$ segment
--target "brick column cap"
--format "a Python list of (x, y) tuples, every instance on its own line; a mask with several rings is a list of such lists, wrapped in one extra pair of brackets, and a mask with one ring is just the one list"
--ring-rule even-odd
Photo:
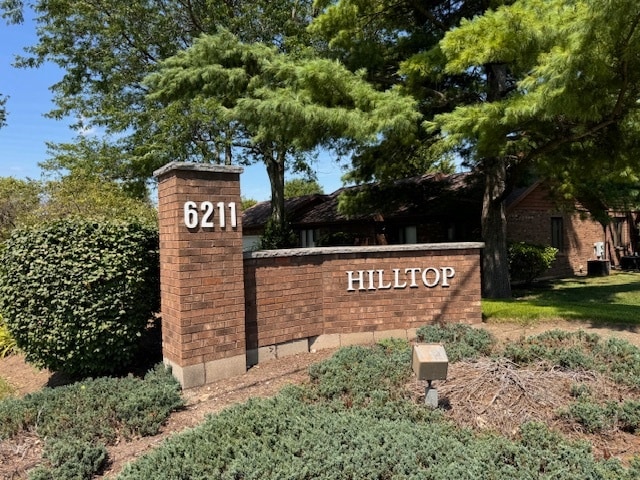
[(173, 171), (193, 171), (198, 172), (221, 173), (241, 174), (244, 170), (243, 167), (232, 165), (225, 165), (206, 163), (184, 162), (171, 162), (153, 172), (153, 175), (156, 179)]

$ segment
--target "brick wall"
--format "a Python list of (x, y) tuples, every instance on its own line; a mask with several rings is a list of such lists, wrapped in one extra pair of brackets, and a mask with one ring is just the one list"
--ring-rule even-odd
[(457, 322), (472, 323), (481, 321), (480, 286), (480, 243), (318, 248), (242, 253), (242, 231), (239, 178), (242, 168), (174, 162), (155, 172), (158, 184), (163, 352), (164, 360), (184, 387), (198, 386), (245, 372), (248, 365), (270, 357), (347, 344), (372, 342), (385, 336), (411, 336), (420, 325), (438, 322)]
[[(158, 206), (160, 241), (160, 268), (163, 347), (163, 356), (183, 385), (190, 386), (207, 383), (217, 378), (223, 370), (239, 373), (245, 371), (244, 290), (242, 263), (242, 237), (240, 203), (239, 175), (242, 169), (235, 167), (173, 163), (154, 173), (158, 180)], [(194, 202), (195, 207), (191, 211), (198, 224), (190, 229), (185, 222), (185, 206), (186, 202)], [(232, 206), (237, 209), (234, 222), (232, 218)]]
[[(371, 247), (344, 247), (252, 252), (245, 253), (244, 269), (245, 277), (247, 348), (251, 350), (308, 338), (330, 335), (346, 335), (370, 332), (408, 331), (430, 323), (473, 323), (481, 321), (480, 252), (481, 244), (475, 243)], [(411, 268), (421, 269), (407, 272)]]
[(563, 237), (564, 249), (557, 255), (555, 263), (545, 275), (554, 276), (562, 276), (587, 273), (587, 260), (595, 260), (593, 243), (606, 241), (604, 233), (600, 224), (588, 218), (588, 215), (577, 212), (570, 212), (559, 210), (550, 199), (550, 195), (547, 189), (542, 185), (538, 185), (517, 204), (509, 208), (507, 212), (507, 234), (509, 241), (520, 241), (542, 245), (552, 245), (552, 238), (551, 218), (562, 218), (564, 229)]

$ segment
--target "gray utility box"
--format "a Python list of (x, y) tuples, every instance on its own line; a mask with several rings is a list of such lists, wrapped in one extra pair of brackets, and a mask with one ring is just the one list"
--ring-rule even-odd
[(439, 344), (419, 344), (413, 346), (413, 352), (412, 367), (419, 380), (444, 380), (447, 378), (448, 364), (448, 358), (443, 345)]

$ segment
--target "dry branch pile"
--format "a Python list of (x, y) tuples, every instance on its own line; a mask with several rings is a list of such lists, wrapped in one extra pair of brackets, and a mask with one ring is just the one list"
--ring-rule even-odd
[[(448, 380), (434, 385), (438, 390), (440, 401), (448, 407), (447, 414), (459, 425), (476, 429), (496, 431), (508, 436), (512, 436), (518, 433), (520, 425), (529, 421), (539, 421), (551, 426), (558, 423), (558, 410), (571, 402), (571, 386), (578, 383), (588, 384), (593, 391), (598, 391), (602, 398), (613, 396), (620, 387), (608, 381), (600, 375), (589, 371), (576, 372), (560, 370), (544, 363), (522, 367), (504, 358), (486, 359), (470, 362), (464, 361), (449, 365)], [(424, 384), (416, 385), (416, 393), (424, 395)]]

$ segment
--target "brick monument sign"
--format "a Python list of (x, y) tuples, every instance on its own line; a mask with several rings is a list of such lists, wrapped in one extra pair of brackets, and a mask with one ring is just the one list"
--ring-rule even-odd
[(311, 248), (242, 253), (242, 229), (239, 177), (242, 171), (240, 167), (173, 162), (155, 172), (158, 183), (163, 354), (165, 363), (171, 366), (176, 377), (185, 389), (244, 373), (249, 366), (265, 360), (310, 350), (371, 342), (390, 336), (414, 339), (417, 328), (428, 323), (475, 323), (481, 321), (480, 290), (480, 254), (483, 244), (478, 242), (358, 247)]
[(183, 386), (201, 385), (246, 371), (246, 362), (244, 292), (239, 174), (243, 171), (239, 167), (184, 163), (172, 163), (154, 173), (158, 181), (158, 202), (160, 245), (160, 270), (163, 352), (164, 359)]

